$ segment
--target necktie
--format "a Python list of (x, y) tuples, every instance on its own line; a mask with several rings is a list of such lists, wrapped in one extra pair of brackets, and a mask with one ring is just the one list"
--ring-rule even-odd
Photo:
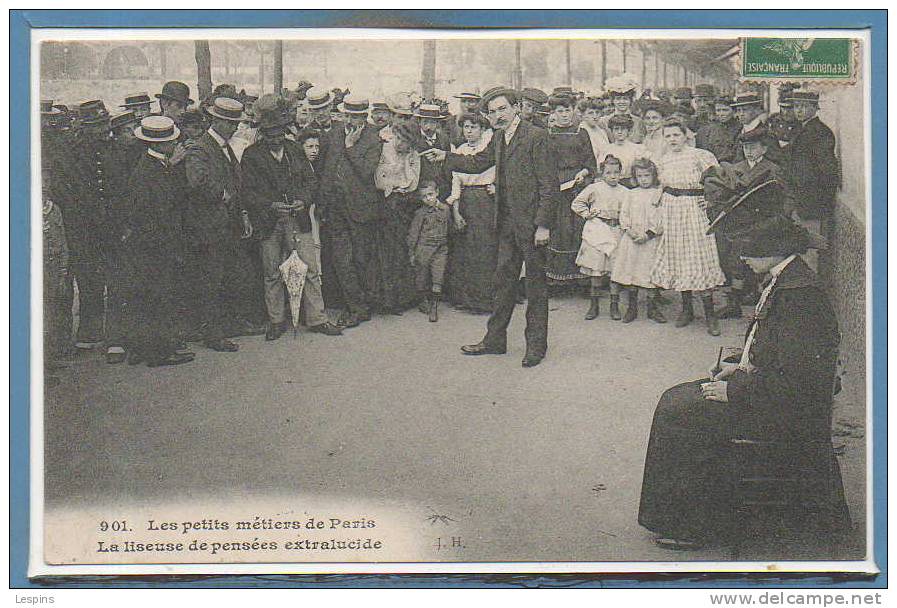
[(237, 165), (238, 163), (236, 156), (229, 142), (225, 142), (225, 149), (231, 165)]

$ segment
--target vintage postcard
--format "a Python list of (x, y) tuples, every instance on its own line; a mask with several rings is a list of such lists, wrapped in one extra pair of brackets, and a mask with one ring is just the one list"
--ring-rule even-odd
[(877, 572), (872, 543), (870, 341), (870, 38), (864, 30), (758, 30), (66, 29), (32, 29), (32, 355), (30, 576), (143, 573), (585, 572)]

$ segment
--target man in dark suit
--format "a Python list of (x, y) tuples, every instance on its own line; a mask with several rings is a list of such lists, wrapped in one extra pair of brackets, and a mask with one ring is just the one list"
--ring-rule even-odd
[[(797, 216), (803, 226), (830, 241), (832, 236), (832, 219), (835, 201), (835, 195), (840, 183), (840, 165), (835, 153), (835, 139), (833, 131), (817, 117), (819, 98), (818, 93), (804, 90), (794, 90), (790, 96), (795, 116), (800, 126), (795, 130), (793, 139), (788, 147), (789, 152), (786, 171), (793, 184)], [(829, 278), (825, 269), (819, 269), (815, 256), (811, 255), (807, 258), (812, 268), (819, 273), (823, 282)]]
[(209, 348), (221, 352), (236, 352), (239, 345), (225, 338), (226, 324), (232, 315), (230, 303), (232, 299), (228, 291), (232, 285), (230, 279), (234, 272), (237, 240), (232, 217), (236, 214), (243, 226), (243, 236), (252, 236), (248, 213), (239, 203), (238, 196), (240, 189), (240, 167), (229, 141), (241, 121), (248, 119), (243, 110), (243, 104), (235, 99), (219, 97), (207, 109), (213, 126), (198, 139), (189, 142), (184, 162), (189, 189), (187, 224), (186, 228), (195, 249), (195, 260), (199, 266), (198, 279), (203, 282), (199, 291), (201, 318), (204, 323), (204, 342)]
[(322, 172), (322, 202), (325, 208), (327, 243), (331, 249), (331, 260), (346, 309), (339, 324), (349, 327), (353, 327), (372, 318), (363, 282), (372, 278), (372, 273), (366, 270), (375, 262), (377, 233), (376, 228), (384, 208), (382, 195), (374, 186), (374, 177), (380, 158), (382, 144), (377, 129), (367, 123), (369, 101), (350, 95), (338, 106), (346, 119), (322, 138), (322, 151), (324, 155), (324, 166)]
[(311, 211), (312, 193), (303, 177), (307, 161), (300, 147), (285, 137), (290, 119), (289, 110), (283, 98), (267, 95), (262, 97), (256, 105), (255, 117), (263, 137), (260, 142), (250, 145), (244, 153), (241, 162), (243, 178), (241, 199), (249, 212), (253, 235), (259, 239), (264, 282), (265, 299), (268, 316), (266, 340), (275, 340), (281, 336), (285, 328), (285, 290), (280, 274), (280, 266), (294, 250), (308, 267), (301, 302), (307, 325), (311, 331), (328, 335), (340, 335), (342, 330), (330, 324), (325, 312), (321, 289), (319, 251), (314, 236)]
[(424, 153), (432, 160), (446, 160), (446, 170), (479, 174), (495, 164), (496, 170), (496, 218), (499, 235), (499, 250), (494, 282), (495, 292), (493, 313), (487, 323), (487, 334), (480, 343), (462, 347), (462, 352), (467, 355), (504, 354), (506, 350), (506, 334), (516, 302), (517, 286), (521, 265), (525, 263), (527, 300), (526, 321), (526, 353), (522, 363), (525, 368), (540, 364), (546, 353), (548, 326), (548, 295), (545, 271), (546, 258), (545, 247), (549, 240), (554, 209), (561, 196), (555, 159), (551, 158), (547, 132), (521, 119), (515, 91), (499, 87), (484, 94), (483, 102), (495, 132), (489, 146), (475, 155), (465, 156), (433, 149)]

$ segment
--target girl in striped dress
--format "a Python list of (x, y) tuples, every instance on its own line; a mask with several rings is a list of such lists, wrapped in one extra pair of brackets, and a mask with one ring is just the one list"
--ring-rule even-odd
[(708, 333), (715, 336), (720, 333), (712, 302), (712, 289), (725, 283), (725, 278), (721, 270), (714, 236), (705, 234), (709, 224), (706, 212), (701, 177), (705, 170), (717, 164), (716, 158), (708, 151), (686, 146), (687, 128), (683, 121), (675, 118), (665, 120), (663, 131), (668, 150), (657, 163), (660, 182), (663, 187), (662, 204), (664, 231), (658, 243), (657, 256), (651, 275), (651, 281), (660, 287), (681, 292), (682, 310), (674, 325), (683, 327), (693, 322), (692, 291), (701, 291)]

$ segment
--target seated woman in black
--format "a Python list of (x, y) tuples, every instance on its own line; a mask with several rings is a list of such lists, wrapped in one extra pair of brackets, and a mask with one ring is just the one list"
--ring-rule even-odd
[(834, 311), (825, 292), (816, 283), (816, 277), (799, 255), (807, 249), (811, 235), (787, 218), (775, 215), (741, 233), (737, 240), (740, 256), (757, 275), (768, 275), (740, 356), (712, 370), (712, 378), (677, 385), (663, 393), (655, 412), (647, 452), (638, 518), (640, 524), (658, 535), (654, 542), (669, 548), (688, 549), (724, 539), (734, 520), (733, 492), (738, 479), (730, 465), (744, 455), (731, 440), (743, 438), (774, 442), (802, 461), (806, 482), (801, 484), (802, 523), (814, 525), (820, 531), (845, 531), (850, 525), (839, 470), (831, 445), (831, 424), (833, 392), (840, 336)]

